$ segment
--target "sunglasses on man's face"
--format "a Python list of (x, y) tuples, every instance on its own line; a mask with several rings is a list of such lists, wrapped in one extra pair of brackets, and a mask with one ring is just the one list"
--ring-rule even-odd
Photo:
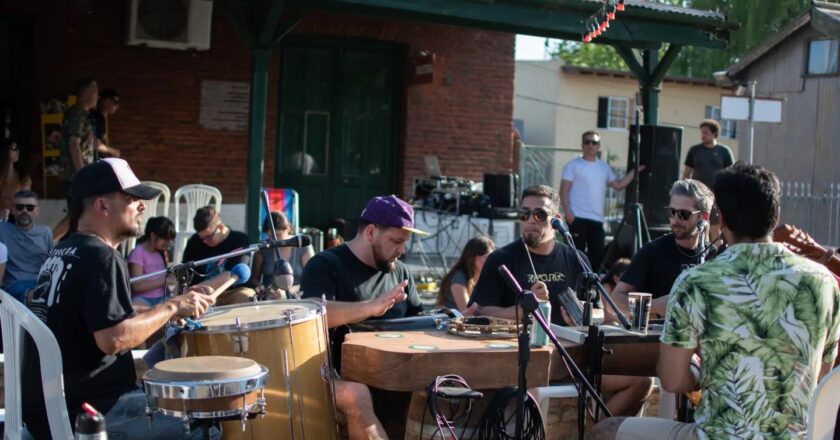
[(538, 208), (531, 210), (528, 208), (523, 208), (518, 211), (518, 216), (519, 220), (523, 221), (528, 221), (532, 214), (538, 222), (545, 222), (548, 218), (550, 214), (546, 211), (542, 209)]
[(26, 211), (33, 212), (37, 206), (38, 205), (30, 204), (15, 204), (14, 206), (17, 211), (22, 211), (25, 209)]
[(600, 144), (600, 140), (587, 139), (583, 141), (583, 145), (598, 145)]
[(678, 209), (670, 207), (665, 207), (665, 210), (669, 218), (673, 218), (676, 217), (684, 221), (688, 220), (692, 215), (702, 212), (698, 210), (693, 211), (684, 209)]

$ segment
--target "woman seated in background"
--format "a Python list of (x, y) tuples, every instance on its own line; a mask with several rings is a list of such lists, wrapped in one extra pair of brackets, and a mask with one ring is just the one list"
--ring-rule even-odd
[[(168, 250), (176, 235), (173, 222), (166, 217), (153, 217), (148, 219), (143, 236), (138, 239), (138, 244), (131, 252), (128, 257), (128, 264), (131, 278), (164, 270), (169, 263)], [(146, 310), (164, 301), (166, 289), (166, 279), (165, 274), (159, 276), (132, 283), (132, 302), (138, 312)]]
[(10, 139), (5, 139), (0, 144), (0, 221), (14, 221), (9, 217), (14, 201), (14, 194), (21, 190), (30, 190), (32, 182), (28, 169), (20, 161), (20, 149), (16, 142)]
[(613, 290), (630, 264), (630, 259), (626, 258), (619, 258), (613, 265), (607, 273), (602, 277), (601, 282), (608, 295)]
[(441, 282), (441, 286), (438, 295), (436, 306), (462, 311), (466, 310), (473, 289), (478, 279), (487, 256), (495, 249), (495, 243), (487, 236), (478, 236), (469, 240), (466, 244), (459, 259)]
[[(304, 247), (284, 247), (271, 249), (255, 253), (253, 261), (251, 276), (249, 284), (257, 287), (258, 292), (270, 286), (274, 289), (266, 295), (268, 299), (280, 299), (288, 297), (287, 293), (297, 294), (299, 290), (300, 277), (305, 265), (314, 254), (314, 249), (311, 245)], [(271, 239), (271, 227), (269, 220), (273, 222), (278, 241), (292, 237), (293, 228), (285, 215), (281, 212), (273, 211), (265, 220), (263, 224), (263, 230)], [(280, 255), (291, 267), (294, 281), (288, 292), (283, 292), (272, 285), (278, 250)]]

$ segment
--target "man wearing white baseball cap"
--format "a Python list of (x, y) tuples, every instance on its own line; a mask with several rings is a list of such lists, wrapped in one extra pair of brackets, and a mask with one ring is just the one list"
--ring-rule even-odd
[[(201, 438), (201, 429), (185, 435), (180, 419), (157, 417), (150, 426), (145, 414), (146, 396), (136, 386), (136, 374), (131, 351), (171, 319), (200, 316), (214, 301), (205, 294), (213, 293), (213, 285), (197, 285), (180, 295), (138, 315), (132, 307), (127, 263), (116, 249), (121, 240), (139, 235), (146, 200), (156, 197), (159, 191), (140, 182), (124, 159), (108, 158), (86, 165), (77, 172), (72, 187), (74, 197), (70, 209), (71, 233), (54, 248), (40, 270), (36, 287), (30, 292), (29, 307), (53, 331), (61, 351), (66, 402), (72, 421), (85, 401), (106, 415), (109, 438), (152, 440), (156, 439)], [(31, 341), (27, 341), (24, 358), (23, 383), (24, 420), (29, 434), (38, 439), (50, 437), (44, 409), (37, 352)]]

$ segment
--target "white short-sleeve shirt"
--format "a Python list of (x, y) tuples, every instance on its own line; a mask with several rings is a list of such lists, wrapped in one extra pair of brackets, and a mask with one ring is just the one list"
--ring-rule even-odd
[(606, 193), (606, 187), (608, 183), (614, 181), (616, 177), (611, 168), (603, 160), (587, 161), (582, 156), (568, 162), (564, 167), (562, 173), (562, 180), (573, 182), (569, 195), (569, 207), (576, 218), (580, 218), (603, 222)]

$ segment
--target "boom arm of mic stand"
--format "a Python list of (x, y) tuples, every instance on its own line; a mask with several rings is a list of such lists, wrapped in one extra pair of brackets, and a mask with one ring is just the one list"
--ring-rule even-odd
[(541, 326), (560, 353), (567, 366), (569, 367), (574, 377), (589, 393), (595, 401), (600, 410), (609, 417), (612, 417), (611, 413), (602, 399), (599, 394), (590, 383), (550, 328), (540, 310), (536, 309), (530, 313), (536, 322)]
[[(631, 325), (623, 313), (617, 306), (610, 296), (605, 290), (599, 280), (596, 279), (594, 283), (602, 298), (604, 298), (615, 313), (620, 322), (625, 329), (630, 329)], [(573, 239), (568, 231), (564, 231), (564, 237), (568, 245), (573, 249), (584, 276), (591, 277), (595, 275), (583, 261), (574, 244)]]

